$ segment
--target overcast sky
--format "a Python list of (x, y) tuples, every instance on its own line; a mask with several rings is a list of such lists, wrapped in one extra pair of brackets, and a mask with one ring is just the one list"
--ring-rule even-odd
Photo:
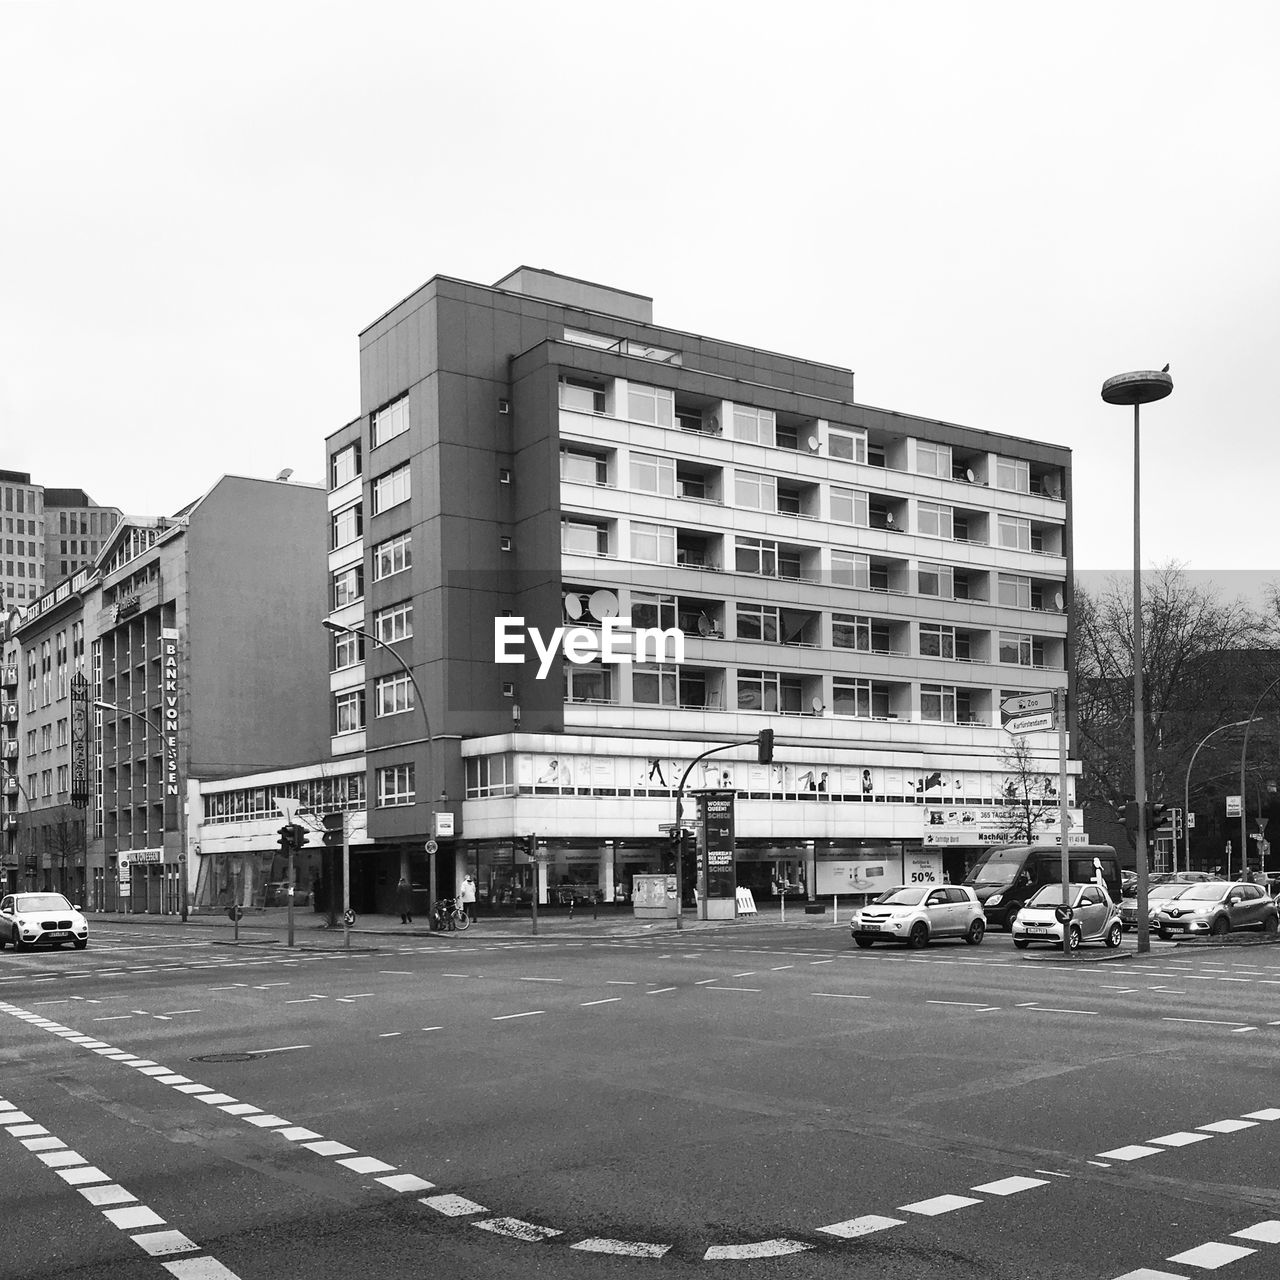
[(1084, 570), (1132, 566), (1132, 412), (1100, 401), (1108, 375), (1172, 363), (1174, 396), (1143, 411), (1143, 562), (1280, 575), (1277, 553), (1277, 388), (1266, 381), (1280, 350), (1280, 5), (1265, 3), (798, 3), (270, 3), (0, 3), (0, 234), (0, 465), (138, 514), (170, 514), (227, 472), (321, 480), (326, 436), (358, 412), (357, 332), (435, 273), (490, 283), (524, 263), (653, 295), (658, 323), (853, 368), (859, 402), (1069, 446), (1075, 453), (1077, 563)]

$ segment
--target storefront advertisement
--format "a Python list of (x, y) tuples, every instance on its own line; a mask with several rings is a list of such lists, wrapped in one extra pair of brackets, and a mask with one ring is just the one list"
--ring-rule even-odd
[(852, 861), (818, 862), (816, 891), (819, 896), (850, 894), (875, 895), (902, 883), (902, 855), (895, 854), (887, 857)]

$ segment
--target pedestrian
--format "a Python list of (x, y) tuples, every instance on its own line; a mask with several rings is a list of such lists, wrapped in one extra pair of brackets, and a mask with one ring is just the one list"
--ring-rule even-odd
[(402, 876), (397, 884), (394, 896), (394, 909), (399, 913), (402, 924), (412, 924), (412, 890), (408, 880)]
[(459, 895), (461, 907), (473, 920), (475, 916), (475, 905), (477, 897), (476, 885), (472, 876), (469, 874), (464, 877)]

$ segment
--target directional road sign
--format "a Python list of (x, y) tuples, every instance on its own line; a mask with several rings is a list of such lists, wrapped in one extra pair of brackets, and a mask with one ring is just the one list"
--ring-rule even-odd
[(1055, 705), (1055, 692), (1050, 690), (1037, 693), (1011, 696), (1002, 699), (1000, 706), (1002, 716), (1008, 716), (1053, 710)]
[(1012, 717), (1005, 720), (1003, 726), (1005, 731), (1015, 734), (1052, 730), (1055, 726), (1055, 716), (1051, 709), (1050, 711)]

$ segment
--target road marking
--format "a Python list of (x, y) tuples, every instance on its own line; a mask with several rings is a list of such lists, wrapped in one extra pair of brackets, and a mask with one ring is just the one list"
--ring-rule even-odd
[(956, 1195), (942, 1195), (928, 1199), (897, 1207), (899, 1212), (909, 1212), (927, 1216), (935, 1216), (953, 1211), (968, 1206), (982, 1203), (980, 1199)]
[(593, 1001), (583, 1002), (579, 1007), (591, 1007), (616, 1002), (620, 1002), (621, 997), (612, 997)]
[(379, 1033), (379, 1038), (390, 1038), (399, 1036), (403, 1034), (402, 1032), (391, 1032), (389, 1033)]
[(351, 1002), (358, 999), (371, 997), (375, 993), (356, 993), (346, 997), (340, 997), (336, 998), (337, 1002)]
[(525, 1012), (496, 1016), (491, 1019), (497, 1021), (540, 1015), (546, 1012), (543, 1010), (534, 1010)]
[(522, 1221), (514, 1218), (505, 1217), (474, 1222), (470, 1225), (492, 1233), (528, 1242), (541, 1241), (564, 1234), (559, 1230)]
[(878, 1215), (865, 1215), (847, 1221), (817, 1228), (819, 1231), (846, 1239), (853, 1239), (898, 1225), (903, 1225), (904, 1220)]
[(607, 980), (605, 985), (630, 985), (632, 986), (639, 985), (637, 981), (619, 980)]
[(794, 963), (772, 967), (771, 971), (779, 971), (791, 969), (795, 967)]
[(976, 1008), (983, 1008), (987, 1007), (984, 1002), (955, 1001), (947, 1000), (926, 1000), (926, 1004), (954, 1006)]
[(439, 1196), (420, 1198), (419, 1202), (448, 1216), (459, 1217), (479, 1213), (489, 1213), (488, 1207), (454, 1194), (439, 1195)]
[(272, 1053), (296, 1050), (308, 1049), (312, 1046), (306, 1044), (295, 1045), (269, 1048), (265, 1048), (246, 1050), (246, 1052), (255, 1053)]
[(1098, 1011), (1085, 1010), (1081, 1009), (1070, 1009), (1041, 1006), (1037, 1005), (1033, 1010), (1037, 1012), (1044, 1012), (1068, 1014), (1077, 1014), (1087, 1016), (1098, 1016)]
[(563, 978), (541, 977), (519, 977), (517, 981), (534, 982), (562, 982)]
[(664, 1256), (671, 1246), (659, 1244), (616, 1240), (599, 1238), (590, 1238), (574, 1244), (569, 1247), (576, 1250), (622, 1256), (657, 1258)]
[(1103, 983), (1102, 989), (1107, 990), (1111, 990), (1118, 994), (1130, 993), (1136, 990), (1136, 988), (1128, 988), (1112, 986)]
[(696, 981), (693, 985), (707, 985), (719, 982), (719, 978), (710, 978)]
[(444, 1029), (443, 1026), (433, 1026), (421, 1028), (422, 1031), (426, 1032), (440, 1030)]
[(1159, 1153), (1163, 1148), (1135, 1144), (1131, 1144), (1097, 1154), (1100, 1158), (1123, 1161), (1127, 1162), (1143, 1158), (1150, 1155)]
[(1252, 1127), (1256, 1127), (1257, 1122), (1249, 1120), (1228, 1119), (1197, 1126), (1198, 1130), (1210, 1133), (1228, 1133), (1235, 1132)]
[(677, 990), (677, 987), (673, 986), (650, 990), (645, 993), (646, 995), (650, 995), (666, 993)]
[(1206, 1133), (1193, 1133), (1181, 1131), (1150, 1139), (1149, 1142), (1169, 1147), (1180, 1147), (1208, 1139), (1210, 1135)]
[(813, 992), (812, 995), (817, 998), (855, 999), (868, 1000), (872, 998), (870, 996), (857, 994), (841, 993)]
[(754, 988), (728, 987), (726, 986), (716, 986), (708, 989), (729, 992), (754, 993), (760, 993), (762, 989)]
[(750, 976), (754, 976), (756, 971), (746, 971), (748, 972), (738, 973), (731, 976), (736, 979)]
[(382, 975), (403, 976), (413, 976), (411, 971), (379, 971)]
[(788, 1239), (782, 1238), (745, 1244), (710, 1246), (704, 1254), (704, 1260), (742, 1259), (784, 1256), (810, 1250), (814, 1246)]
[(1271, 1121), (1280, 1120), (1280, 1108), (1268, 1108), (1248, 1113), (1245, 1113), (1243, 1118), (1262, 1121)]
[(1245, 1229), (1231, 1233), (1234, 1238), (1239, 1238), (1274, 1244), (1280, 1243), (1280, 1221), (1272, 1220), (1267, 1220)]
[(1218, 1020), (1164, 1016), (1161, 1020), (1183, 1023), (1237, 1027), (1244, 1025), (1238, 1022)]
[(1072, 1175), (1058, 1171), (1053, 1171), (1042, 1169), (1037, 1169), (1033, 1172), (1045, 1174), (1048, 1176), (1071, 1179)]
[(1206, 1269), (1216, 1269), (1226, 1264), (1256, 1253), (1254, 1249), (1212, 1241), (1205, 1244), (1169, 1257), (1165, 1260), (1177, 1263), (1202, 1267)]
[(969, 1188), (973, 1191), (1001, 1196), (1016, 1194), (1039, 1186), (1048, 1185), (1045, 1180), (1016, 1175)]

